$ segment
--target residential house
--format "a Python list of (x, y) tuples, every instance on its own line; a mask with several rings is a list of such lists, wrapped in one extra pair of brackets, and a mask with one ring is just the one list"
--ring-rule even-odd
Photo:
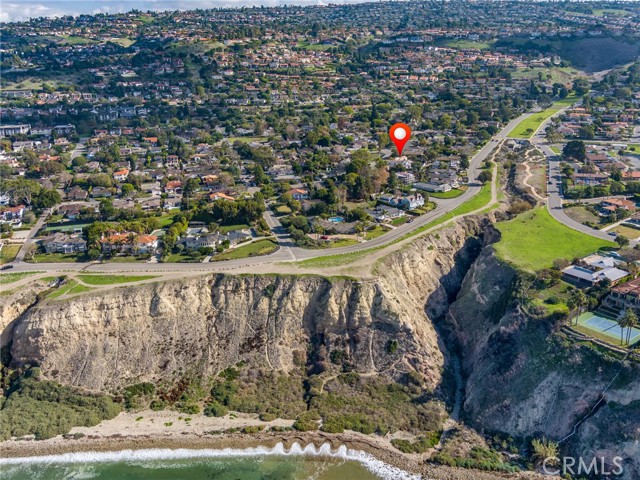
[(223, 200), (229, 201), (233, 201), (236, 199), (235, 198), (231, 196), (221, 192), (217, 192), (209, 195), (209, 197), (212, 201)]
[(447, 192), (452, 190), (452, 186), (447, 183), (429, 183), (420, 182), (412, 184), (415, 189), (423, 190), (429, 192)]
[(158, 237), (154, 235), (139, 235), (129, 232), (110, 235), (100, 240), (102, 252), (106, 254), (153, 254), (157, 252), (158, 246)]
[(22, 222), (23, 215), (25, 211), (26, 207), (23, 205), (19, 205), (14, 207), (5, 207), (0, 210), (0, 223), (10, 223), (17, 227), (21, 226)]
[(65, 254), (80, 253), (87, 251), (87, 241), (78, 236), (72, 236), (68, 234), (58, 232), (42, 239), (41, 243), (47, 253), (61, 253)]
[(165, 192), (169, 195), (181, 195), (182, 193), (182, 182), (177, 180), (175, 181), (169, 181), (165, 186)]
[(614, 284), (630, 274), (626, 271), (616, 267), (622, 262), (612, 257), (597, 254), (592, 254), (581, 259), (577, 263), (562, 270), (562, 275), (564, 280), (579, 287), (590, 287), (602, 281), (607, 280)]
[(305, 200), (309, 198), (309, 193), (307, 189), (295, 188), (289, 189), (286, 193), (290, 194), (294, 200), (299, 200), (297, 201)]
[(635, 279), (630, 281), (613, 287), (603, 303), (607, 307), (620, 310), (631, 308), (640, 314), (640, 278)]
[(80, 201), (86, 200), (88, 197), (88, 192), (82, 189), (81, 187), (77, 186), (72, 186), (67, 193), (67, 199), (71, 200)]
[(126, 180), (129, 174), (130, 170), (125, 168), (117, 171), (113, 173), (113, 178), (117, 181), (121, 182)]

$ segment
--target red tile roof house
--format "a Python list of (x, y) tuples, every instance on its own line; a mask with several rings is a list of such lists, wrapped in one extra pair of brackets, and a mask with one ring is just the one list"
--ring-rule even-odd
[(129, 169), (122, 169), (113, 173), (113, 178), (117, 181), (125, 181), (129, 174)]
[(165, 192), (168, 194), (181, 194), (182, 192), (182, 182), (180, 181), (168, 181), (165, 187)]
[(23, 205), (19, 205), (14, 207), (6, 207), (0, 211), (0, 221), (4, 223), (11, 223), (20, 226), (22, 223), (22, 218), (26, 207)]
[(309, 198), (309, 194), (308, 190), (304, 189), (295, 188), (288, 190), (286, 193), (290, 194), (295, 200), (304, 200)]
[(636, 207), (635, 203), (629, 200), (616, 198), (612, 198), (610, 199), (606, 199), (600, 202), (600, 208), (603, 212), (608, 213), (614, 213), (618, 209), (623, 209), (629, 211), (634, 211)]
[(119, 233), (111, 235), (100, 240), (102, 252), (106, 254), (143, 254), (148, 253), (152, 254), (156, 252), (158, 247), (158, 237), (154, 235), (137, 235), (134, 233)]

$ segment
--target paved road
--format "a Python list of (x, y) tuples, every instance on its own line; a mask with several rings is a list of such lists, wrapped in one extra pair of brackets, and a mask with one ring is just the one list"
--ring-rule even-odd
[(507, 138), (509, 132), (519, 123), (534, 113), (527, 113), (511, 121), (471, 158), (468, 173), (470, 183), (468, 189), (458, 198), (438, 200), (436, 208), (426, 214), (416, 218), (413, 222), (402, 225), (381, 236), (369, 241), (354, 245), (332, 249), (316, 250), (305, 249), (295, 246), (278, 220), (269, 209), (265, 213), (264, 218), (272, 229), (281, 248), (272, 254), (259, 257), (197, 264), (163, 263), (49, 263), (28, 264), (21, 261), (15, 265), (14, 271), (39, 271), (52, 272), (85, 270), (89, 268), (93, 271), (117, 272), (173, 272), (220, 271), (231, 270), (241, 267), (247, 267), (347, 253), (352, 253), (388, 244), (446, 214), (476, 195), (481, 189), (481, 185), (477, 180), (482, 164), (501, 141)]
[[(614, 237), (606, 233), (599, 230), (593, 229), (572, 219), (567, 215), (562, 207), (563, 202), (562, 191), (562, 175), (560, 165), (560, 156), (554, 153), (549, 146), (545, 144), (544, 133), (545, 128), (548, 123), (553, 117), (544, 122), (532, 138), (532, 142), (548, 159), (548, 175), (550, 182), (547, 186), (548, 197), (547, 200), (547, 208), (549, 212), (556, 220), (573, 229), (592, 236), (605, 240), (612, 241)], [(559, 115), (566, 109), (562, 109), (553, 116)]]
[(38, 231), (42, 228), (46, 220), (50, 213), (50, 209), (45, 209), (41, 215), (34, 226), (30, 230), (14, 261), (18, 263), (23, 261), (26, 254), (30, 245), (33, 244), (33, 240)]
[(74, 149), (71, 153), (70, 157), (72, 160), (77, 157), (86, 154), (86, 149), (85, 145), (89, 138), (90, 137), (81, 137), (76, 145)]

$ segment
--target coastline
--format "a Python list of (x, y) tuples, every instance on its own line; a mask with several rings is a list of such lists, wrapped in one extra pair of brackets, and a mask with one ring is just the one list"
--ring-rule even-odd
[[(39, 441), (27, 439), (9, 440), (0, 443), (0, 458), (11, 458), (34, 457), (84, 452), (114, 452), (128, 450), (159, 449), (215, 449), (244, 449), (260, 447), (272, 448), (281, 443), (287, 451), (296, 443), (302, 447), (312, 444), (317, 448), (324, 444), (329, 444), (333, 452), (343, 445), (351, 450), (364, 452), (384, 463), (412, 474), (421, 475), (423, 479), (446, 480), (536, 479), (542, 477), (532, 472), (513, 474), (494, 473), (428, 464), (423, 461), (420, 455), (403, 454), (392, 447), (388, 439), (351, 432), (332, 434), (319, 431), (309, 432), (288, 431), (284, 432), (265, 431), (257, 433), (220, 433), (204, 432), (201, 425), (192, 429), (186, 423), (183, 429), (160, 434), (149, 432), (144, 434), (114, 433), (110, 427), (103, 433), (95, 432), (106, 424), (130, 422), (130, 414), (121, 414), (117, 418), (92, 427), (75, 427), (69, 435)], [(204, 417), (209, 423), (226, 426), (230, 423), (249, 425), (274, 425), (291, 422), (283, 419), (272, 422), (261, 422), (253, 416), (245, 418), (217, 418)], [(174, 412), (152, 412), (162, 417), (178, 415)], [(77, 438), (73, 438), (74, 433), (84, 433)], [(194, 415), (192, 422), (201, 416)], [(138, 430), (150, 430), (141, 426)]]

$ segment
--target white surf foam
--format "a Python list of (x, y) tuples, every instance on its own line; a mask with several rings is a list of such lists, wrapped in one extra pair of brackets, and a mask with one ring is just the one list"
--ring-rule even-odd
[(80, 452), (34, 457), (10, 458), (0, 459), (0, 465), (55, 464), (84, 463), (135, 462), (141, 462), (158, 460), (197, 459), (235, 457), (288, 456), (330, 457), (359, 462), (372, 473), (385, 480), (421, 480), (422, 476), (412, 474), (378, 460), (372, 455), (363, 451), (350, 449), (343, 445), (334, 451), (328, 443), (322, 444), (319, 448), (312, 444), (302, 447), (297, 441), (287, 450), (282, 442), (277, 444), (272, 448), (262, 447), (239, 449), (152, 449), (126, 450), (110, 452)]

